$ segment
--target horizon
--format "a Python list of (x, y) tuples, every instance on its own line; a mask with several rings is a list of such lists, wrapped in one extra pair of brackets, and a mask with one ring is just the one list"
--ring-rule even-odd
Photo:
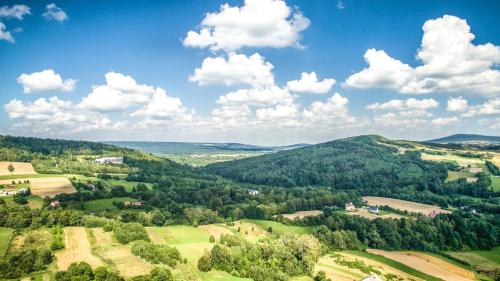
[(500, 34), (499, 1), (482, 1), (480, 5), (469, 1), (423, 1), (415, 2), (387, 1), (376, 3), (368, 1), (234, 0), (227, 1), (177, 2), (152, 1), (138, 5), (132, 1), (8, 1), (0, 3), (0, 59), (6, 67), (0, 67), (0, 134), (79, 140), (218, 143), (238, 143), (265, 146), (275, 146), (302, 143), (319, 143), (352, 136), (376, 134), (392, 139), (423, 141), (460, 133), (488, 135), (500, 129)]

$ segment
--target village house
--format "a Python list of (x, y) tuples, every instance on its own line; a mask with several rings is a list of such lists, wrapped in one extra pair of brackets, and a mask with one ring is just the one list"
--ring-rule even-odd
[(55, 208), (60, 206), (60, 202), (57, 200), (55, 200), (51, 202), (50, 205), (50, 206)]
[(248, 192), (248, 194), (254, 196), (259, 195), (259, 191), (254, 189), (249, 189)]
[(466, 180), (467, 183), (473, 183), (477, 182), (478, 179), (474, 177), (467, 177)]
[(373, 274), (371, 275), (370, 275), (360, 280), (361, 281), (382, 281), (382, 280), (377, 274)]
[(129, 201), (125, 201), (124, 203), (123, 201), (124, 206), (129, 207), (140, 207), (142, 206), (142, 202), (138, 201), (134, 202)]
[(30, 193), (28, 192), (30, 192), (28, 188), (21, 188), (19, 191), (20, 194), (25, 195)]
[(123, 164), (123, 157), (104, 157), (102, 158), (97, 158), (95, 161), (95, 163), (100, 164), (119, 164), (117, 165)]
[(429, 213), (428, 217), (433, 218), (434, 218), (439, 214), (433, 210), (433, 211)]
[(345, 204), (345, 209), (347, 212), (351, 212), (356, 211), (356, 209), (355, 205), (351, 202)]
[(368, 209), (370, 213), (377, 214), (379, 213), (379, 207), (377, 206), (369, 206), (369, 209)]

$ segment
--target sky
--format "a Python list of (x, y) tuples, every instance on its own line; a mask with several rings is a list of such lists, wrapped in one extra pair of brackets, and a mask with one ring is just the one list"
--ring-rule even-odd
[(278, 145), (297, 143), (317, 143), (354, 135), (377, 134), (396, 139), (424, 140), (457, 133), (500, 134), (500, 1), (336, 1), (332, 0), (148, 1), (111, 0), (33, 1), (0, 1), (0, 134), (101, 141), (111, 140), (222, 142), (239, 142), (251, 144)]

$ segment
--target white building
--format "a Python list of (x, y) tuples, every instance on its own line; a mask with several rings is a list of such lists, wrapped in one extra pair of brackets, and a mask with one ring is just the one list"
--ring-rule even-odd
[(376, 274), (372, 274), (372, 275), (366, 277), (360, 280), (361, 281), (382, 281), (382, 279), (377, 275)]
[(254, 196), (259, 195), (259, 191), (254, 189), (249, 189), (248, 192), (249, 195), (253, 195)]
[(123, 164), (123, 157), (102, 157), (104, 158), (99, 158), (95, 160), (95, 163), (102, 164)]

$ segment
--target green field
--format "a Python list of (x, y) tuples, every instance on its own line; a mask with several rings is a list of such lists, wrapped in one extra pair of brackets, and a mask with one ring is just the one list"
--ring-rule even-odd
[(84, 203), (84, 208), (89, 211), (96, 213), (98, 213), (106, 211), (111, 211), (118, 210), (118, 208), (114, 205), (113, 204), (114, 201), (121, 202), (129, 201), (134, 202), (138, 200), (133, 198), (127, 197), (118, 197), (116, 198), (98, 199), (96, 200), (88, 201)]
[(255, 224), (261, 227), (265, 230), (267, 230), (269, 226), (270, 227), (272, 228), (272, 233), (277, 234), (283, 234), (292, 233), (300, 235), (309, 234), (313, 233), (312, 232), (312, 227), (291, 226), (283, 224), (279, 222), (267, 220), (248, 219), (244, 219), (243, 221)]
[(0, 227), (0, 257), (3, 257), (6, 253), (10, 244), (13, 234), (14, 230), (13, 229)]
[(32, 178), (37, 178), (56, 177), (65, 177), (65, 175), (59, 174), (21, 174), (19, 175), (2, 175), (0, 176), (0, 180), (11, 179)]
[(375, 261), (382, 263), (399, 270), (424, 280), (435, 281), (440, 281), (441, 279), (431, 276), (415, 269), (401, 263), (397, 261), (387, 258), (383, 256), (366, 252), (358, 251), (348, 251), (349, 253), (374, 260)]
[[(85, 183), (88, 181), (95, 183), (99, 181), (103, 183), (105, 187), (109, 188), (115, 186), (123, 186), (126, 190), (127, 192), (131, 192), (133, 188), (139, 184), (139, 182), (134, 182), (128, 181), (121, 179), (103, 179), (96, 177), (90, 177), (78, 175), (67, 175), (67, 177), (71, 179), (75, 178), (78, 181)], [(148, 183), (144, 183), (147, 187), (151, 189), (152, 188), (152, 184)]]
[(500, 191), (500, 177), (496, 176), (490, 176), (491, 182), (491, 186), (493, 190), (493, 191), (497, 192)]
[(474, 177), (474, 174), (473, 174), (469, 172), (462, 172), (452, 171), (448, 171), (448, 176), (446, 180), (446, 182), (457, 180), (461, 178), (469, 178)]

